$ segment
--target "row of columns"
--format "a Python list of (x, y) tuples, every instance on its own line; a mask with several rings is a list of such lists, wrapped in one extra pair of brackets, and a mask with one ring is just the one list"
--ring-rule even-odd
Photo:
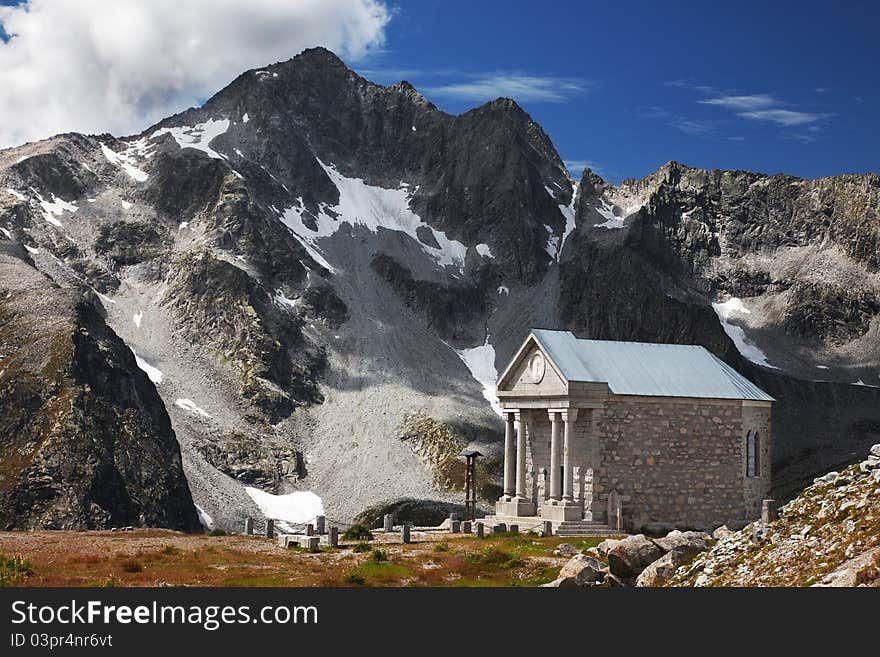
[[(574, 425), (577, 419), (578, 409), (573, 409), (547, 410), (551, 424), (550, 499), (551, 503), (574, 504), (573, 466), (572, 462)], [(526, 487), (526, 454), (527, 414), (520, 411), (505, 411), (504, 495), (507, 500), (527, 500)], [(560, 460), (561, 458), (563, 475), (560, 481)]]

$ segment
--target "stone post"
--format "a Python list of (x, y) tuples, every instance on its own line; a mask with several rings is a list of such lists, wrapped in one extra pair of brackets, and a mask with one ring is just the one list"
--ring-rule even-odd
[(510, 501), (515, 493), (516, 442), (515, 429), (515, 414), (511, 412), (505, 412), (505, 432), (504, 455), (504, 476), (503, 501)]
[(314, 526), (310, 523), (305, 526), (305, 535), (307, 536), (311, 536), (315, 535)]
[(394, 514), (385, 514), (384, 519), (384, 532), (389, 533), (393, 531), (394, 519)]
[(274, 538), (274, 519), (267, 519), (266, 523), (265, 534), (267, 538)]
[(325, 534), (325, 526), (326, 518), (322, 515), (318, 515), (315, 522), (316, 524), (315, 529), (317, 534), (321, 535)]
[(512, 524), (508, 526), (508, 532), (511, 533), (518, 534), (519, 532), (519, 526), (515, 524)]
[(527, 500), (526, 493), (526, 437), (528, 424), (526, 419), (527, 413), (517, 413), (518, 421), (516, 465), (516, 490), (515, 499), (523, 501)]
[(459, 514), (455, 512), (450, 512), (449, 517), (450, 522), (454, 521), (459, 520)]
[(542, 524), (543, 524), (543, 532), (544, 536), (550, 536), (553, 534), (552, 527), (552, 522), (548, 520), (544, 520)]
[(560, 501), (562, 484), (560, 480), (560, 442), (559, 419), (560, 415), (558, 411), (548, 411), (551, 422), (551, 444), (550, 467), (550, 499), (556, 502)]
[(328, 536), (328, 544), (332, 547), (338, 547), (338, 528), (335, 526), (330, 526)]
[(573, 483), (572, 450), (573, 452), (572, 439), (574, 428), (578, 413), (577, 409), (571, 408), (561, 413), (564, 424), (563, 467), (563, 502), (567, 505), (574, 504)]
[(244, 533), (247, 535), (253, 535), (253, 518), (247, 517), (244, 524)]
[(484, 536), (484, 524), (485, 523), (477, 521), (479, 522), (475, 522), (475, 527), (476, 537), (479, 538), (483, 538)]
[(450, 523), (450, 529), (451, 533), (459, 533), (461, 529), (461, 521), (457, 520), (452, 520)]
[(778, 509), (777, 502), (773, 499), (764, 499), (762, 502), (762, 523), (766, 524), (775, 521), (778, 517)]
[(411, 532), (409, 524), (404, 523), (401, 528), (401, 535), (402, 543), (407, 544), (411, 543)]
[(463, 521), (461, 527), (461, 531), (466, 534), (470, 534), (472, 530), (472, 525), (471, 521)]

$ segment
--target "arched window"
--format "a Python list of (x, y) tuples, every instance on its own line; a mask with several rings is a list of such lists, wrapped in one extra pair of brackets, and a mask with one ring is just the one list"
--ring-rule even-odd
[(748, 431), (746, 438), (746, 476), (753, 477), (760, 476), (760, 465), (759, 452), (760, 450), (759, 435), (758, 431)]

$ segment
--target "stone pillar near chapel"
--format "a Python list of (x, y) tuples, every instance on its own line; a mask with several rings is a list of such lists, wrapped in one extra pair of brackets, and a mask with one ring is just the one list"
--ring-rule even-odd
[(518, 501), (523, 501), (527, 499), (526, 492), (526, 453), (527, 415), (524, 413), (517, 413), (518, 426), (517, 435), (516, 474), (516, 494), (515, 499)]
[(558, 503), (561, 499), (561, 493), (562, 483), (560, 480), (560, 430), (560, 413), (554, 410), (548, 411), (551, 424), (551, 444), (550, 467), (550, 499)]

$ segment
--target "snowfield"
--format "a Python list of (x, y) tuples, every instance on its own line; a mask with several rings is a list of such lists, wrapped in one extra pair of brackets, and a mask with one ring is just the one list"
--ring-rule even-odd
[(104, 144), (101, 144), (102, 151), (106, 159), (112, 164), (119, 167), (131, 178), (137, 182), (145, 182), (148, 178), (148, 174), (142, 170), (135, 166), (133, 159), (129, 155), (122, 153), (117, 153)]
[[(387, 189), (369, 185), (359, 178), (348, 178), (339, 173), (333, 165), (327, 165), (318, 159), (319, 165), (323, 168), (339, 191), (339, 203), (332, 207), (322, 207), (315, 219), (316, 231), (303, 223), (303, 215), (306, 211), (301, 198), (296, 206), (284, 210), (281, 220), (295, 235), (317, 261), (330, 270), (335, 271), (320, 253), (318, 241), (336, 233), (343, 224), (347, 223), (352, 226), (363, 226), (375, 233), (382, 229), (405, 233), (414, 239), (426, 254), (433, 258), (439, 265), (463, 268), (467, 248), (464, 244), (448, 238), (444, 232), (436, 230), (422, 221), (409, 207), (410, 193), (404, 183), (399, 189)], [(430, 230), (438, 246), (427, 245), (418, 239), (417, 231), (420, 227)], [(325, 209), (330, 210), (339, 217), (332, 217)]]
[(139, 368), (146, 373), (151, 382), (157, 386), (161, 384), (164, 376), (162, 372), (137, 355), (137, 354), (133, 348), (129, 347), (135, 357), (136, 363)]
[(213, 139), (227, 132), (230, 126), (229, 119), (216, 120), (212, 119), (204, 123), (189, 127), (163, 128), (152, 133), (149, 139), (154, 139), (164, 134), (171, 134), (181, 148), (191, 148), (203, 151), (210, 157), (216, 159), (227, 159), (226, 156), (212, 149), (209, 145)]
[(763, 351), (747, 338), (745, 331), (742, 327), (729, 323), (731, 315), (740, 314), (747, 315), (751, 313), (739, 298), (733, 297), (722, 303), (713, 303), (712, 306), (718, 316), (724, 330), (733, 341), (737, 349), (742, 356), (754, 363), (773, 369), (778, 369), (768, 361)]
[[(324, 515), (323, 503), (319, 496), (309, 491), (299, 491), (281, 495), (274, 495), (256, 488), (246, 486), (245, 491), (259, 508), (265, 517), (290, 525), (303, 524), (311, 522), (319, 515)], [(291, 527), (284, 527), (279, 525), (279, 529), (290, 531)]]
[(470, 372), (472, 377), (482, 385), (483, 396), (490, 404), (494, 412), (501, 416), (502, 410), (495, 392), (495, 385), (498, 377), (498, 373), (495, 364), (495, 348), (490, 344), (488, 335), (485, 344), (480, 346), (461, 350), (454, 350)]

